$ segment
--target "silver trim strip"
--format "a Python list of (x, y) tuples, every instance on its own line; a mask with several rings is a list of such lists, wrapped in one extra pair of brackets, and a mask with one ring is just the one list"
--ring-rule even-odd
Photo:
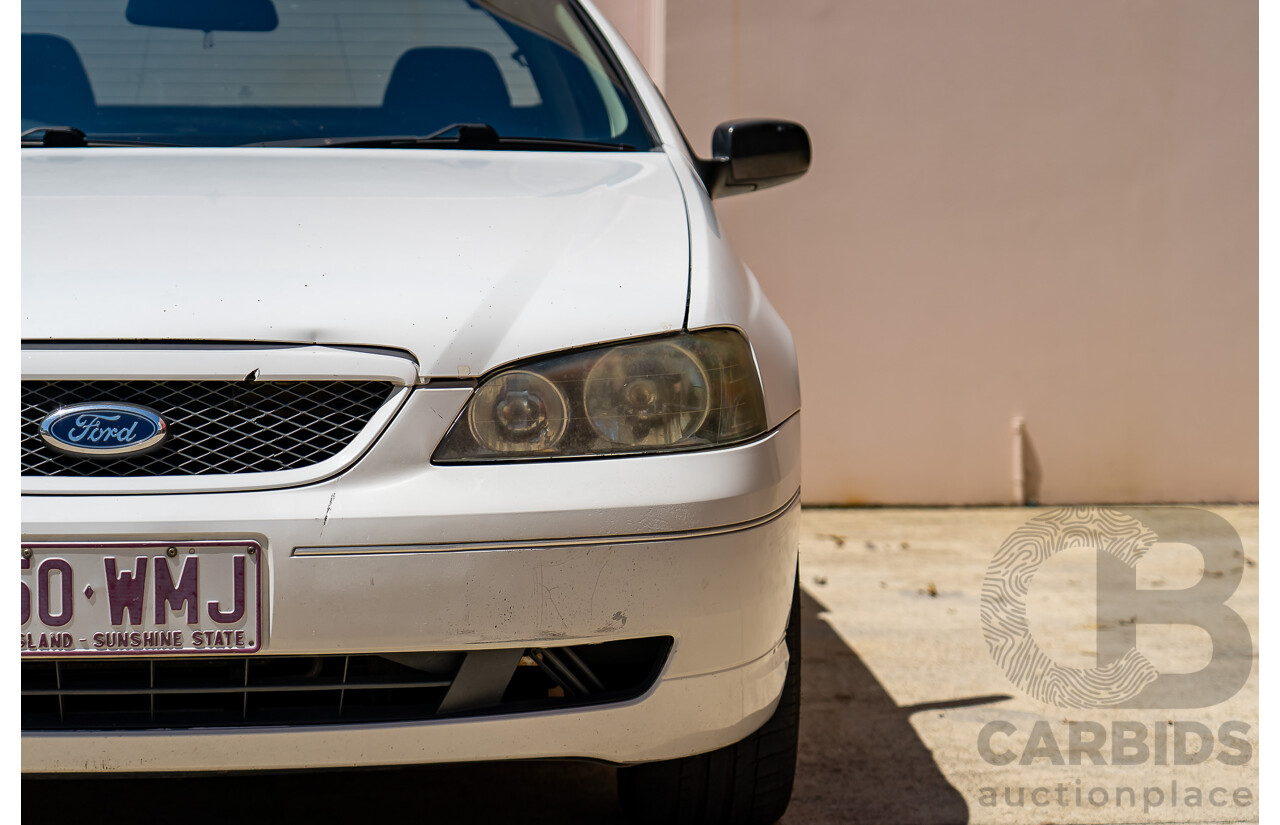
[(349, 380), (389, 381), (399, 386), (414, 386), (418, 381), (418, 364), (406, 355), (356, 350), (323, 345), (185, 346), (174, 344), (123, 346), (83, 344), (40, 345), (27, 342), (22, 351), (23, 380), (244, 380), (250, 378), (260, 381)]
[(747, 521), (724, 526), (672, 532), (572, 538), (486, 542), (429, 544), (319, 547), (295, 547), (290, 555), (300, 557), (405, 554), (525, 549), (553, 547), (578, 547), (673, 541), (705, 537), (737, 532), (765, 525), (781, 517), (798, 504), (801, 493), (798, 489), (786, 504), (769, 514)]

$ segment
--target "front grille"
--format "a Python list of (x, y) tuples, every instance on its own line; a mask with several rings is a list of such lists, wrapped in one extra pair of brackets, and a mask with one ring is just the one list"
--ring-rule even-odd
[[(391, 383), (372, 381), (314, 381), (274, 382), (234, 381), (26, 381), (22, 385), (22, 476), (117, 477), (212, 475), (270, 472), (308, 467), (334, 456), (352, 441), (395, 388)], [(64, 454), (45, 444), (38, 434), (41, 420), (62, 406), (94, 402), (139, 404), (157, 411), (166, 421), (170, 434), (165, 442), (150, 453), (112, 458), (89, 458)]]
[(623, 701), (642, 695), (655, 682), (671, 648), (670, 637), (655, 637), (554, 648), (509, 650), (508, 666), (487, 672), (478, 686), (474, 678), (441, 710), (469, 653), (459, 652), (389, 653), (380, 655), (167, 657), (88, 660), (27, 659), (22, 662), (22, 729), (26, 731), (183, 729), (187, 728), (343, 724), (422, 720), (438, 717), (535, 711)]

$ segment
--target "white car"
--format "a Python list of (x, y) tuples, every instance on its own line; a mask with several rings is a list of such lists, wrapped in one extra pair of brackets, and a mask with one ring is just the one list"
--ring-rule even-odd
[(22, 764), (25, 773), (257, 771), (506, 759), (584, 758), (617, 764), (623, 807), (650, 822), (770, 822), (784, 812), (794, 776), (799, 696), (797, 585), (800, 393), (792, 336), (720, 231), (712, 199), (797, 179), (809, 168), (810, 139), (796, 123), (740, 120), (717, 129), (710, 161), (693, 154), (657, 90), (619, 36), (586, 0), (22, 0), (23, 329)]

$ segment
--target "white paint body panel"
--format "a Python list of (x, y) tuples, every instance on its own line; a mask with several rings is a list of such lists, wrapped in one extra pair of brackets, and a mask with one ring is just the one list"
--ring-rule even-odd
[(23, 160), (23, 339), (28, 340), (100, 340), (261, 341), (386, 346), (410, 351), (426, 376), (478, 375), (503, 363), (545, 352), (681, 328), (688, 285), (688, 231), (671, 162), (663, 153), (584, 153), (427, 150), (93, 148), (25, 151)]
[[(354, 454), (306, 479), (233, 490), (178, 479), (133, 481), (113, 489), (34, 482), (23, 502), (23, 538), (30, 541), (254, 540), (263, 546), (263, 655), (485, 649), (670, 635), (675, 646), (656, 685), (635, 700), (575, 710), (396, 724), (274, 729), (23, 734), (24, 772), (241, 770), (576, 756), (625, 763), (689, 756), (736, 742), (763, 724), (777, 703), (788, 664), (783, 640), (796, 570), (800, 440), (798, 373), (790, 334), (723, 237), (675, 123), (637, 59), (596, 11), (586, 4), (635, 85), (662, 145), (653, 152), (628, 154), (320, 149), (28, 149), (23, 152), (23, 337), (39, 347), (23, 356), (29, 377), (115, 377), (382, 376), (403, 387)], [(560, 350), (683, 328), (739, 327), (752, 345), (765, 393), (768, 434), (732, 448), (656, 456), (475, 466), (433, 466), (430, 455), (473, 391), (428, 380), (481, 375), (506, 363)], [(90, 343), (146, 341), (144, 348)]]
[[(411, 444), (430, 444), (444, 429), (438, 414), (461, 406), (467, 391), (420, 388), (369, 456), (350, 471), (325, 483), (283, 490), (160, 496), (28, 496), (22, 504), (27, 541), (107, 536), (123, 541), (196, 539), (255, 540), (264, 546), (264, 655), (477, 649), (671, 635), (676, 645), (659, 682), (640, 699), (587, 709), (390, 725), (331, 726), (307, 729), (23, 734), (24, 772), (239, 770), (573, 756), (623, 763), (688, 756), (732, 743), (759, 727), (776, 703), (788, 663), (782, 642), (796, 567), (800, 421), (795, 417), (767, 438), (727, 450), (615, 460), (461, 468), (427, 466)], [(299, 555), (297, 547), (347, 547), (346, 555)], [(664, 537), (663, 533), (719, 526), (725, 530), (691, 538)], [(403, 552), (356, 552), (351, 547), (399, 545)], [(537, 537), (539, 546), (483, 547)], [(431, 550), (439, 544), (475, 544), (482, 549)], [(557, 537), (592, 538), (590, 543), (553, 544)]]

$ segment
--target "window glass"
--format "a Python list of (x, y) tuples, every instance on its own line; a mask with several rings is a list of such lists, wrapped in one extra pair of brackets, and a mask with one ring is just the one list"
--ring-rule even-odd
[[(23, 0), (23, 128), (72, 125), (93, 137), (205, 145), (227, 145), (276, 140), (394, 134), (429, 134), (454, 123), (487, 123), (503, 137), (555, 138), (626, 143), (645, 150), (651, 146), (636, 106), (569, 5), (561, 0), (54, 0)], [(216, 10), (219, 2), (246, 9), (241, 17)]]

